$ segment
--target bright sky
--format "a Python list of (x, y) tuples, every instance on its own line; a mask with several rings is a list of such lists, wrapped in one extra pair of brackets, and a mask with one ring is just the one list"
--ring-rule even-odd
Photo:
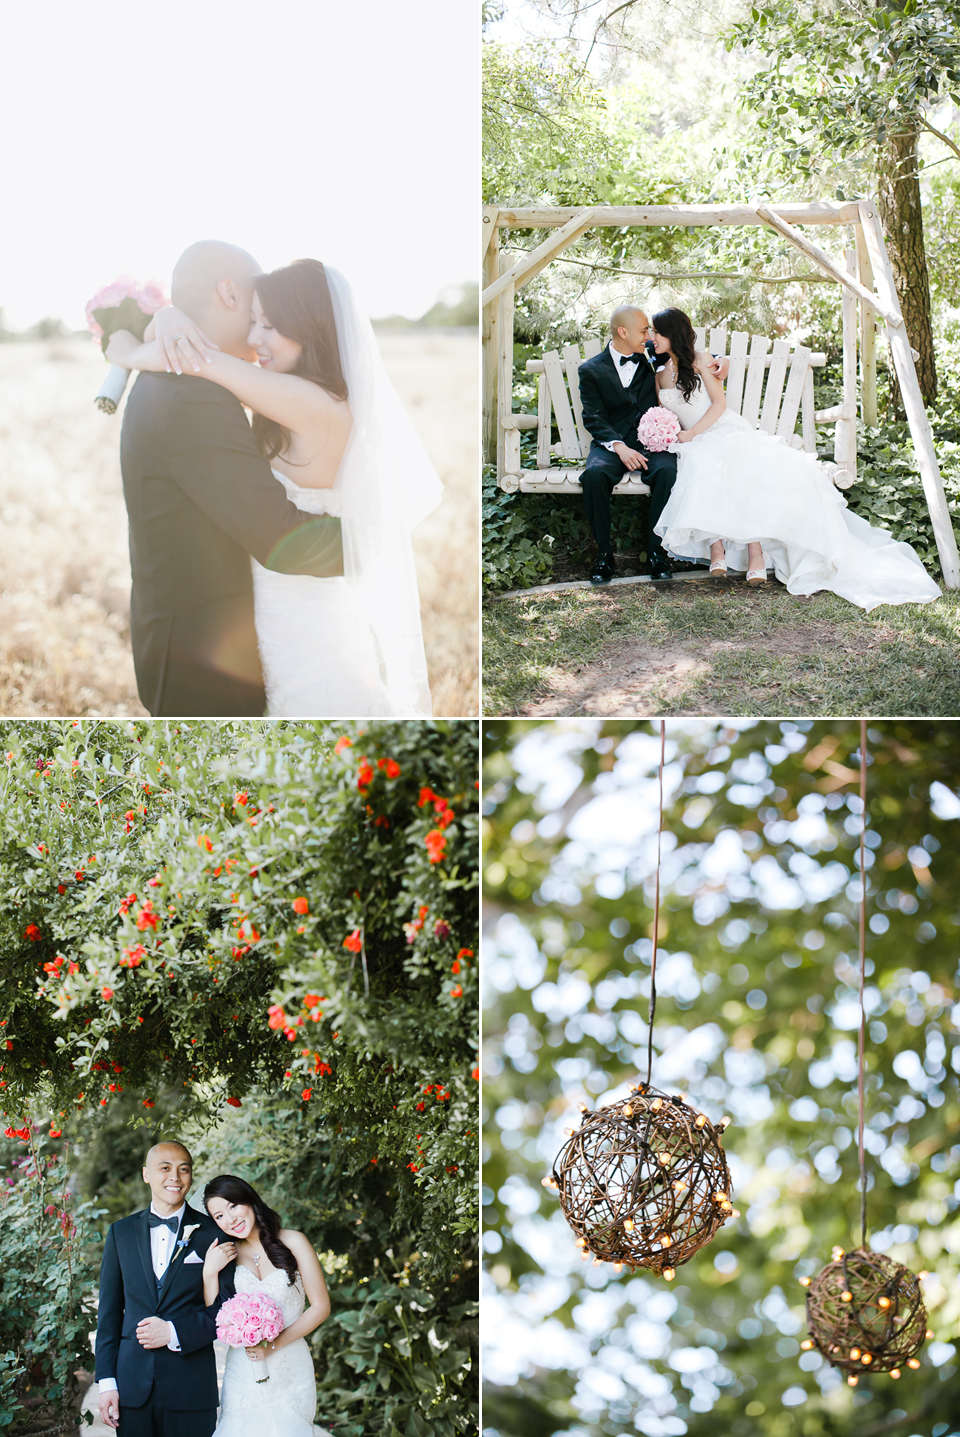
[(479, 21), (473, 0), (277, 0), (271, 8), (245, 0), (101, 0), (92, 7), (65, 0), (7, 7), (3, 24), (4, 60), (0, 97), (0, 132), (4, 137), (4, 222), (0, 236), (0, 306), (9, 325), (20, 329), (47, 315), (82, 328), (86, 299), (120, 273), (168, 282), (177, 255), (197, 238), (220, 238), (242, 244), (267, 270), (307, 255), (342, 268), (371, 315), (422, 315), (444, 287), (476, 278), (479, 93)]

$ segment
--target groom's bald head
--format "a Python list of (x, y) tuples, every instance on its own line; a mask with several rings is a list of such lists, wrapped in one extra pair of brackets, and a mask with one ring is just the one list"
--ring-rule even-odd
[(245, 341), (250, 324), (250, 314), (255, 277), (262, 272), (256, 260), (242, 248), (222, 241), (206, 240), (195, 243), (183, 252), (174, 268), (171, 287), (172, 302), (199, 325), (212, 341), (228, 352), (248, 358), (248, 348)]
[(630, 305), (624, 305), (617, 308), (610, 317), (610, 332), (613, 337), (617, 336), (620, 328), (629, 328), (634, 323), (638, 323), (642, 327), (647, 327), (648, 321), (646, 314), (636, 306)]

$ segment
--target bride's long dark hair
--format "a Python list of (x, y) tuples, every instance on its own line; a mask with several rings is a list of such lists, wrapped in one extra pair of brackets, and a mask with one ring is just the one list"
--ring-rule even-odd
[(278, 1214), (267, 1205), (253, 1187), (243, 1179), (230, 1175), (221, 1175), (208, 1182), (204, 1191), (203, 1202), (208, 1211), (210, 1198), (219, 1197), (231, 1203), (249, 1205), (253, 1211), (263, 1249), (273, 1266), (286, 1271), (290, 1285), (294, 1284), (298, 1270), (296, 1258), (292, 1252), (280, 1239), (281, 1220)]
[[(338, 400), (347, 400), (348, 392), (340, 357), (333, 304), (324, 266), (321, 262), (307, 258), (256, 277), (254, 286), (268, 320), (281, 335), (302, 345), (302, 352), (293, 373), (314, 382)], [(277, 422), (255, 413), (252, 426), (259, 450), (268, 459), (274, 458), (289, 445), (290, 431)]]
[(685, 400), (689, 401), (692, 395), (700, 385), (700, 379), (694, 368), (695, 354), (695, 334), (689, 315), (677, 308), (668, 308), (653, 315), (652, 328), (669, 341), (677, 369), (677, 386)]

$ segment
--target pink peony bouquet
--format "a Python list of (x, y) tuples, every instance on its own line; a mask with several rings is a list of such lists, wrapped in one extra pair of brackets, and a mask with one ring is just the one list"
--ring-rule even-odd
[[(153, 314), (168, 303), (160, 285), (152, 280), (142, 284), (128, 276), (121, 276), (95, 294), (88, 302), (85, 309), (88, 326), (105, 350), (111, 335), (121, 329), (129, 330), (141, 341)], [(121, 366), (111, 365), (107, 379), (96, 397), (97, 406), (105, 413), (114, 414), (129, 377), (129, 371)]]
[[(217, 1317), (217, 1337), (230, 1347), (250, 1347), (274, 1341), (283, 1329), (284, 1323), (282, 1311), (276, 1301), (263, 1292), (246, 1292), (237, 1294), (223, 1303)], [(261, 1383), (270, 1379), (268, 1372), (265, 1377), (256, 1380)]]
[(670, 444), (675, 443), (681, 431), (680, 418), (671, 410), (662, 406), (655, 406), (645, 412), (638, 423), (637, 437), (649, 452), (661, 452), (667, 450)]

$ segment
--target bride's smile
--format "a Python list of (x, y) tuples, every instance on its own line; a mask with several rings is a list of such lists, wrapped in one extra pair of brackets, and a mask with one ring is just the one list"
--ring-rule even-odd
[(256, 351), (260, 367), (271, 369), (275, 372), (290, 373), (294, 371), (302, 355), (302, 344), (283, 335), (273, 326), (264, 311), (258, 295), (254, 292), (252, 303), (251, 326), (248, 336), (248, 344)]

